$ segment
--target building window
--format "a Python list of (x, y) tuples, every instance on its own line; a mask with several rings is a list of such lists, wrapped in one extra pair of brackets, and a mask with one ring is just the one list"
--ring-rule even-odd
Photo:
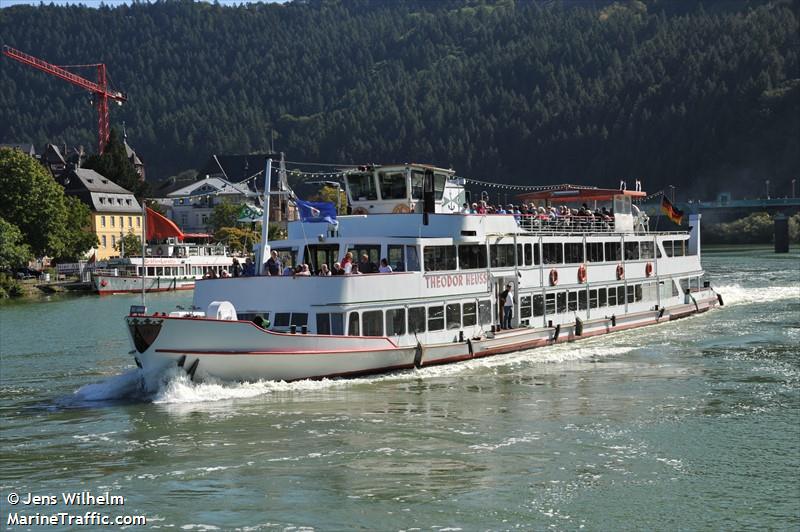
[(105, 248), (107, 247), (107, 239), (106, 235), (102, 235), (102, 247)]
[(128, 227), (131, 228), (133, 227), (132, 218), (132, 216), (128, 216)]
[(99, 200), (100, 204), (105, 204), (105, 198), (103, 197), (99, 197)]
[(110, 218), (111, 223), (111, 227), (115, 227), (115, 217), (113, 216), (108, 217)]
[(124, 227), (124, 218), (125, 217), (121, 216), (119, 218), (120, 223), (120, 227)]
[(136, 220), (137, 222), (137, 227), (141, 227), (141, 218), (139, 217), (138, 216)]
[(106, 218), (104, 214), (102, 217), (101, 215), (101, 227), (106, 227)]
[(116, 248), (116, 237), (117, 236), (113, 235), (111, 237), (112, 248)]

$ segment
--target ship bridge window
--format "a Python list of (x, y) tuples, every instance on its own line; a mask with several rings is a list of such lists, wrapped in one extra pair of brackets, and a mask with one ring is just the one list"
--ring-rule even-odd
[(625, 260), (639, 260), (639, 242), (625, 242), (624, 248), (625, 250)]
[(352, 174), (347, 177), (347, 183), (352, 200), (357, 201), (362, 201), (377, 200), (377, 195), (373, 175), (370, 173), (364, 173), (362, 174)]
[(584, 262), (583, 243), (564, 243), (564, 249), (565, 263), (569, 263), (573, 264), (580, 263)]
[(446, 182), (447, 178), (445, 175), (436, 173), (438, 174), (434, 174), (434, 184), (435, 200), (440, 201), (443, 197)]
[(622, 258), (620, 243), (618, 242), (605, 242), (605, 260), (609, 262), (618, 261)]
[(491, 246), (491, 267), (513, 267), (515, 264), (515, 250), (513, 244), (496, 244)]
[(459, 265), (460, 269), (475, 269), (486, 268), (487, 264), (486, 251), (486, 246), (479, 244), (458, 245), (459, 261)]
[(599, 242), (595, 242), (591, 243), (586, 243), (586, 256), (588, 262), (603, 262), (603, 243)]
[(425, 323), (426, 319), (425, 312), (425, 307), (414, 307), (408, 309), (408, 323), (409, 333), (420, 333), (425, 332)]
[(392, 199), (407, 199), (406, 177), (404, 172), (379, 172), (378, 177), (380, 188), (381, 196), (383, 200)]
[[(297, 250), (289, 248), (273, 248), (271, 249), (277, 253), (283, 267), (294, 267), (297, 263)], [(212, 250), (208, 247), (205, 254), (210, 255)]]
[(386, 328), (386, 336), (396, 336), (405, 334), (405, 309), (401, 308), (392, 309), (386, 310), (385, 316)]
[(558, 243), (543, 243), (543, 260), (544, 264), (558, 264), (563, 263), (563, 249), (562, 244)]
[(363, 331), (363, 336), (383, 336), (383, 312), (379, 310), (374, 311), (367, 311), (362, 313)]
[[(369, 258), (369, 262), (373, 264), (379, 264), (380, 260), (380, 245), (358, 244), (350, 244), (348, 247), (348, 251), (353, 253), (353, 262), (357, 264), (365, 253)], [(371, 273), (369, 272), (361, 272), (364, 273)]]
[(456, 270), (456, 246), (426, 246), (424, 249), (424, 263), (425, 271)]
[(310, 268), (313, 272), (318, 272), (323, 264), (327, 264), (329, 270), (338, 259), (339, 248), (339, 244), (326, 244), (322, 245), (309, 245), (305, 247), (303, 261), (309, 264)]
[(387, 259), (394, 272), (401, 272), (405, 271), (405, 266), (404, 245), (387, 245)]
[(415, 169), (412, 173), (411, 177), (412, 199), (423, 199), (424, 187), (424, 172)]

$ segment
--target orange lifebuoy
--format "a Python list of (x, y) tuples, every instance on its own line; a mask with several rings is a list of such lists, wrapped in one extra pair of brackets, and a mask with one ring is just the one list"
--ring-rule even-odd
[(587, 271), (586, 266), (582, 264), (578, 269), (577, 276), (578, 274), (578, 282), (582, 284), (586, 282), (587, 278)]
[(618, 280), (622, 280), (624, 277), (624, 268), (622, 264), (618, 264), (616, 268), (616, 276)]
[(395, 213), (408, 213), (411, 211), (409, 206), (405, 204), (399, 204), (394, 207), (394, 208), (392, 212)]
[(104, 279), (100, 282), (101, 287), (104, 287), (108, 285), (108, 281)]
[(645, 267), (645, 273), (647, 277), (648, 277), (652, 276), (653, 272), (653, 264), (650, 262), (648, 262)]
[(555, 269), (551, 269), (550, 273), (549, 274), (549, 278), (550, 284), (554, 286), (558, 284), (558, 271)]

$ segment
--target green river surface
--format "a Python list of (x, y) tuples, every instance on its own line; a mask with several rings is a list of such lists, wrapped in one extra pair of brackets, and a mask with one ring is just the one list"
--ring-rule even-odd
[[(33, 515), (99, 513), (110, 516), (146, 515), (148, 528), (187, 530), (692, 530), (800, 530), (800, 254), (776, 255), (769, 248), (718, 248), (705, 250), (703, 261), (713, 285), (724, 297), (725, 307), (695, 317), (593, 339), (453, 365), (350, 380), (287, 383), (194, 384), (176, 371), (154, 395), (143, 396), (122, 318), (140, 296), (71, 297), (0, 305), (0, 515), (4, 529), (95, 530), (100, 526), (15, 526), (8, 520)], [(124, 506), (65, 505), (60, 494), (84, 491), (124, 496)], [(149, 295), (148, 309), (168, 311), (191, 302), (191, 292)], [(25, 504), (28, 494), (58, 497), (56, 505)], [(12, 506), (13, 493), (23, 500)]]

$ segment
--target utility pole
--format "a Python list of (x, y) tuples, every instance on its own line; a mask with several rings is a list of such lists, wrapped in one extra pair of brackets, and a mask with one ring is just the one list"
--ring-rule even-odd
[(770, 199), (770, 195), (769, 190), (770, 181), (768, 178), (766, 181), (765, 179), (766, 193), (766, 199), (768, 200)]
[(670, 185), (668, 186), (671, 190), (671, 201), (673, 204), (674, 206), (675, 202), (675, 198), (676, 188), (674, 185)]

